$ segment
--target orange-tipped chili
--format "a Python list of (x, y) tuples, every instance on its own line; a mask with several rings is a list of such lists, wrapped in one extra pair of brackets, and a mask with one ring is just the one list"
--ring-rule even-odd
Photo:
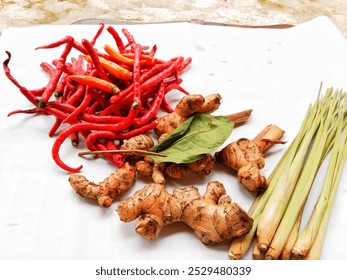
[[(130, 80), (132, 76), (132, 73), (128, 70), (113, 62), (106, 59), (102, 57), (99, 57), (99, 60), (101, 67), (116, 77), (123, 80)], [(88, 62), (92, 62), (91, 57), (89, 56), (85, 56), (85, 58)]]
[[(109, 55), (109, 56), (117, 62), (125, 65), (132, 66), (134, 63), (134, 56), (132, 53), (130, 58), (127, 54), (121, 54), (121, 53), (117, 51), (109, 45), (107, 44), (104, 45), (104, 49)], [(147, 55), (145, 57), (142, 53), (140, 63), (142, 64), (146, 64), (152, 63), (152, 60), (153, 58)]]
[(104, 50), (117, 62), (122, 64), (129, 65), (129, 66), (133, 65), (134, 61), (133, 59), (129, 58), (128, 58), (124, 56), (109, 45), (107, 44), (104, 45)]
[(96, 77), (85, 75), (71, 75), (68, 77), (72, 80), (85, 85), (93, 87), (102, 91), (107, 92), (113, 94), (118, 94), (120, 90), (119, 89), (116, 85), (112, 83)]

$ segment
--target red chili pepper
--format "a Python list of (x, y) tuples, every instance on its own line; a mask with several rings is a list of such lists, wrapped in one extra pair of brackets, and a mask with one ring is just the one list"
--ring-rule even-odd
[(136, 43), (133, 36), (131, 34), (127, 29), (123, 28), (122, 31), (126, 38), (127, 38), (128, 42), (131, 47), (132, 51), (134, 51), (135, 45)]
[[(69, 36), (48, 45), (36, 48), (52, 48), (67, 44), (58, 59), (53, 60), (52, 65), (43, 62), (41, 67), (51, 75), (46, 87), (34, 90), (29, 90), (22, 86), (11, 76), (8, 64), (11, 57), (4, 61), (4, 70), (7, 76), (20, 90), (27, 99), (37, 107), (33, 109), (12, 111), (9, 115), (20, 113), (31, 113), (55, 116), (56, 120), (49, 132), (50, 137), (56, 133), (62, 123), (66, 121), (68, 125), (58, 136), (52, 147), (52, 156), (55, 162), (62, 168), (70, 172), (76, 172), (83, 167), (71, 168), (60, 159), (59, 152), (62, 143), (70, 136), (73, 144), (77, 144), (80, 135), (86, 139), (85, 143), (89, 149), (108, 150), (117, 148), (115, 141), (127, 139), (133, 136), (149, 131), (157, 126), (156, 116), (160, 107), (167, 111), (173, 111), (165, 99), (165, 94), (174, 88), (188, 95), (189, 93), (179, 86), (182, 80), (178, 75), (191, 63), (191, 58), (175, 57), (166, 61), (154, 57), (157, 50), (156, 44), (151, 48), (138, 44), (127, 29), (122, 30), (127, 40), (126, 46), (118, 33), (113, 27), (107, 27), (108, 31), (115, 40), (118, 51), (106, 44), (104, 48), (106, 53), (99, 52), (94, 46), (104, 28), (103, 23), (90, 41), (85, 39), (80, 43)], [(123, 155), (106, 153), (105, 158), (120, 168), (124, 163)], [(76, 58), (71, 58), (71, 64), (65, 60), (73, 47), (82, 53)], [(62, 93), (56, 101), (50, 100), (53, 89)], [(84, 63), (86, 57), (88, 64)]]
[[(146, 101), (147, 99), (146, 92), (150, 89), (154, 87), (164, 80), (166, 78), (167, 78), (173, 74), (177, 68), (176, 68), (178, 63), (179, 64), (183, 59), (184, 58), (180, 58), (169, 66), (169, 67), (165, 69), (161, 72), (150, 78), (146, 81), (141, 84), (141, 92), (143, 92), (142, 96)], [(118, 104), (126, 105), (132, 102), (134, 92), (133, 94), (129, 94), (122, 99)]]
[(135, 44), (134, 49), (134, 55), (135, 53), (133, 68), (133, 82), (134, 88), (133, 92), (134, 92), (133, 102), (137, 102), (138, 103), (140, 108), (142, 108), (141, 95), (140, 72), (141, 73), (140, 59), (141, 53), (141, 47), (139, 44)]
[[(153, 65), (155, 61), (154, 54), (147, 54), (141, 53), (141, 64), (145, 64), (151, 66), (149, 65)], [(126, 53), (122, 53), (121, 55), (126, 58), (131, 59), (133, 60), (135, 55), (134, 54), (133, 52), (128, 52)], [(110, 56), (112, 57), (111, 54)]]
[(74, 40), (72, 37), (68, 37), (69, 39), (66, 44), (65, 48), (58, 61), (57, 62), (56, 68), (54, 72), (50, 77), (50, 80), (46, 88), (37, 104), (39, 108), (43, 108), (45, 106), (49, 99), (53, 94), (56, 88), (63, 71), (65, 64), (66, 59), (72, 48), (72, 45)]
[(115, 139), (119, 140), (128, 139), (134, 136), (145, 133), (155, 128), (158, 124), (157, 120), (155, 120), (145, 125), (141, 126), (133, 129), (126, 132), (117, 133), (117, 137)]
[(53, 66), (48, 63), (44, 62), (43, 61), (40, 65), (40, 67), (50, 75), (53, 75), (54, 71), (54, 70)]
[(165, 95), (165, 90), (164, 83), (161, 83), (159, 87), (149, 110), (138, 120), (134, 121), (134, 125), (135, 124), (140, 126), (146, 124), (153, 118), (154, 118), (157, 113), (159, 109), (163, 99)]
[(78, 58), (76, 59), (72, 58), (72, 65), (71, 69), (73, 74), (81, 75), (85, 75), (86, 74), (86, 70), (83, 68), (84, 60), (84, 55), (78, 55)]
[[(91, 151), (98, 149), (101, 147), (102, 150), (117, 150), (117, 146), (115, 145), (114, 140), (117, 136), (117, 134), (113, 132), (109, 131), (94, 131), (89, 134), (86, 139), (86, 144), (87, 148)], [(109, 154), (107, 153), (103, 155), (110, 161), (118, 167), (120, 167), (124, 165), (123, 158), (123, 156), (119, 154), (113, 154), (115, 153)], [(106, 144), (102, 146), (100, 142), (100, 141), (105, 142), (106, 140)]]
[[(125, 155), (123, 154), (119, 154), (111, 153), (110, 156), (113, 162), (116, 166), (120, 168), (120, 167), (124, 166), (124, 161)], [(115, 144), (113, 140), (109, 139), (106, 143), (106, 146), (107, 150), (117, 150), (117, 146)]]
[(59, 82), (58, 83), (57, 87), (54, 93), (55, 98), (56, 97), (59, 97), (63, 95), (65, 87), (66, 87), (67, 79), (68, 75), (67, 73), (63, 73), (61, 77)]
[(76, 130), (76, 132), (72, 133), (70, 137), (71, 138), (71, 142), (72, 146), (77, 146), (79, 142), (79, 134)]
[(20, 91), (32, 104), (36, 105), (37, 101), (36, 100), (36, 96), (30, 91), (26, 88), (20, 85), (16, 79), (11, 75), (11, 73), (10, 69), (8, 65), (11, 59), (11, 53), (7, 51), (6, 52), (6, 53), (8, 57), (3, 63), (3, 68), (4, 72), (7, 77)]
[(101, 34), (105, 26), (104, 23), (100, 23), (101, 26), (100, 27), (97, 32), (93, 38), (90, 42), (93, 46), (94, 46), (97, 40)]
[(62, 124), (63, 120), (56, 118), (56, 119), (48, 134), (50, 136), (48, 137), (53, 137), (56, 132), (60, 126)]
[(36, 107), (35, 108), (24, 110), (15, 110), (9, 113), (8, 113), (7, 117), (9, 117), (15, 114), (23, 114), (21, 113), (28, 114), (39, 113), (42, 111), (40, 110)]
[(30, 92), (31, 94), (38, 97), (41, 96), (45, 89), (45, 86), (38, 89), (36, 89), (30, 90)]
[[(66, 44), (71, 41), (71, 36), (67, 36), (57, 41), (46, 45), (40, 46), (35, 48), (35, 50), (42, 49), (48, 49), (58, 47), (62, 45)], [(79, 43), (74, 40), (72, 43), (73, 48), (74, 48), (84, 54), (87, 54), (87, 52), (81, 43)]]
[(109, 26), (105, 29), (107, 29), (107, 31), (111, 34), (114, 39), (118, 49), (120, 52), (124, 52), (125, 51), (125, 47), (123, 42), (119, 34), (112, 26)]
[(77, 131), (82, 132), (80, 131), (93, 130), (108, 130), (116, 132), (121, 131), (129, 127), (132, 123), (138, 112), (138, 108), (137, 104), (134, 104), (127, 117), (123, 121), (116, 124), (106, 124), (84, 123), (80, 123), (72, 124), (59, 134), (54, 143), (52, 149), (52, 156), (57, 165), (63, 169), (69, 172), (76, 172), (80, 171), (83, 166), (82, 165), (78, 167), (74, 168), (67, 165), (62, 161), (59, 155), (59, 151), (62, 144), (68, 136)]
[(64, 121), (64, 122), (68, 122), (74, 119), (75, 118), (87, 108), (91, 101), (92, 100), (91, 89), (87, 86), (85, 91), (85, 95), (82, 102), (79, 105)]
[(94, 48), (94, 47), (88, 40), (84, 39), (83, 38), (82, 43), (83, 45), (87, 51), (90, 57), (90, 59), (93, 63), (96, 70), (99, 76), (106, 81), (110, 82), (110, 80), (107, 74), (104, 70), (100, 63), (100, 60), (98, 55)]
[(107, 92), (112, 94), (116, 94), (120, 91), (118, 87), (114, 84), (99, 78), (91, 76), (83, 75), (70, 75), (69, 78), (70, 79), (79, 83), (93, 87), (102, 91)]

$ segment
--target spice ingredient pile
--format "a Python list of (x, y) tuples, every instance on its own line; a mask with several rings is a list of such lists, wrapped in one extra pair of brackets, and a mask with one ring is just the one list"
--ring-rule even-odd
[[(77, 41), (70, 35), (36, 49), (64, 47), (60, 56), (51, 62), (41, 62), (40, 67), (50, 76), (44, 88), (26, 89), (11, 73), (10, 65), (12, 53), (6, 51), (8, 57), (3, 63), (3, 69), (7, 77), (29, 102), (34, 106), (30, 109), (12, 111), (7, 115), (28, 114), (56, 117), (48, 135), (55, 138), (52, 148), (52, 158), (58, 167), (68, 172), (70, 185), (80, 196), (96, 200), (101, 207), (111, 207), (116, 197), (125, 196), (136, 180), (151, 181), (116, 205), (120, 221), (129, 222), (137, 219), (136, 233), (151, 240), (156, 239), (165, 225), (181, 222), (189, 226), (204, 245), (230, 242), (229, 259), (241, 259), (256, 239), (253, 255), (255, 259), (319, 259), (330, 214), (344, 162), (347, 155), (347, 96), (343, 91), (328, 89), (324, 95), (320, 93), (315, 103), (309, 106), (307, 114), (295, 139), (288, 147), (269, 178), (260, 173), (264, 165), (266, 152), (274, 145), (287, 143), (281, 139), (286, 131), (274, 125), (268, 125), (253, 139), (242, 138), (226, 144), (234, 128), (246, 123), (252, 112), (250, 109), (225, 116), (214, 115), (221, 103), (221, 94), (200, 95), (191, 93), (182, 87), (181, 72), (186, 71), (193, 59), (180, 56), (165, 60), (156, 57), (157, 45), (147, 46), (139, 44), (129, 31), (123, 27), (120, 34), (114, 27), (101, 24), (93, 38)], [(171, 194), (166, 190), (167, 178), (178, 179), (192, 172), (201, 176), (212, 173), (217, 161), (231, 169), (231, 176), (237, 176), (240, 185), (254, 196), (254, 201), (248, 212), (232, 200), (221, 181), (210, 181), (205, 192), (202, 196), (196, 186), (178, 187)], [(83, 166), (73, 167), (66, 164), (60, 157), (60, 147), (69, 137), (73, 146), (84, 145), (89, 150), (78, 154), (82, 156), (89, 154), (104, 158), (115, 167), (115, 171), (99, 183), (94, 183), (79, 173)], [(301, 225), (306, 200), (317, 173), (328, 154), (331, 155), (321, 193), (307, 225)], [(102, 50), (95, 48), (97, 40), (105, 30), (113, 39), (114, 44), (104, 44)], [(183, 96), (177, 104), (169, 104), (165, 96), (171, 92), (182, 92)], [(70, 58), (71, 50), (77, 51), (79, 55)]]

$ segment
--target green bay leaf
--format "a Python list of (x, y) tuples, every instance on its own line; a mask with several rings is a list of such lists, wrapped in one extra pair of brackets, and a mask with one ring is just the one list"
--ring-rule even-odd
[(150, 151), (163, 153), (167, 157), (149, 156), (157, 162), (189, 163), (200, 159), (203, 154), (209, 153), (215, 150), (223, 144), (229, 137), (233, 129), (233, 122), (222, 116), (214, 116), (207, 114), (195, 114), (184, 122), (171, 134), (161, 142), (154, 146)]

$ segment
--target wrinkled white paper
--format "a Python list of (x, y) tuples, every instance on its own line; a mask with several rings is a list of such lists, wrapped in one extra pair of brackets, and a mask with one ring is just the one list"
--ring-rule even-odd
[[(286, 148), (297, 133), (310, 102), (314, 102), (322, 81), (324, 93), (326, 88), (347, 89), (347, 42), (334, 25), (324, 16), (289, 29), (254, 29), (184, 23), (116, 25), (118, 32), (124, 27), (131, 32), (138, 43), (150, 46), (156, 44), (158, 48), (157, 57), (167, 59), (176, 56), (193, 57), (192, 65), (182, 75), (184, 88), (190, 92), (203, 94), (220, 93), (224, 99), (217, 113), (223, 115), (249, 109), (254, 110), (247, 124), (235, 129), (228, 142), (244, 137), (252, 138), (268, 124), (275, 124), (287, 131), (283, 138), (288, 144), (276, 146), (267, 154), (264, 174), (269, 175)], [(28, 109), (32, 106), (5, 77), (0, 70), (0, 259), (222, 259), (228, 259), (227, 252), (230, 245), (226, 243), (210, 246), (204, 246), (188, 227), (182, 224), (175, 224), (165, 227), (154, 242), (147, 240), (135, 233), (135, 222), (121, 223), (115, 210), (121, 197), (109, 209), (103, 209), (94, 202), (80, 197), (72, 190), (68, 182), (69, 174), (58, 168), (51, 157), (51, 148), (55, 138), (48, 138), (48, 132), (54, 121), (54, 117), (26, 115), (6, 116), (11, 111), (17, 109)], [(28, 88), (38, 88), (47, 84), (48, 76), (39, 68), (42, 61), (50, 62), (58, 56), (63, 48), (48, 50), (35, 50), (35, 47), (49, 43), (70, 35), (79, 40), (83, 38), (91, 39), (100, 26), (94, 25), (48, 26), (44, 25), (36, 27), (7, 28), (0, 37), (0, 61), (6, 60), (6, 49), (12, 53), (11, 67), (13, 75)], [(347, 220), (345, 216), (347, 209), (347, 179), (345, 166), (330, 221), (322, 254), (322, 259), (347, 259)], [(247, 210), (255, 197), (240, 187), (233, 172), (219, 165), (214, 173), (206, 177), (191, 176), (183, 180), (168, 182), (167, 187), (170, 193), (174, 187), (185, 185), (196, 185), (203, 195), (208, 181), (219, 180), (224, 184), (229, 196)], [(61, 158), (71, 166), (83, 165), (82, 174), (92, 181), (99, 182), (115, 169), (102, 159), (88, 160), (78, 157), (77, 153), (86, 147), (73, 148), (67, 140), (61, 150)], [(302, 220), (306, 221), (318, 195), (324, 176), (324, 172), (319, 174), (307, 204), (307, 212)], [(113, 43), (112, 37), (105, 31), (96, 43), (100, 49), (104, 43)], [(172, 92), (167, 95), (173, 106), (182, 97), (182, 93)], [(146, 183), (140, 179), (123, 198), (129, 196)], [(251, 259), (251, 248), (244, 258)]]

